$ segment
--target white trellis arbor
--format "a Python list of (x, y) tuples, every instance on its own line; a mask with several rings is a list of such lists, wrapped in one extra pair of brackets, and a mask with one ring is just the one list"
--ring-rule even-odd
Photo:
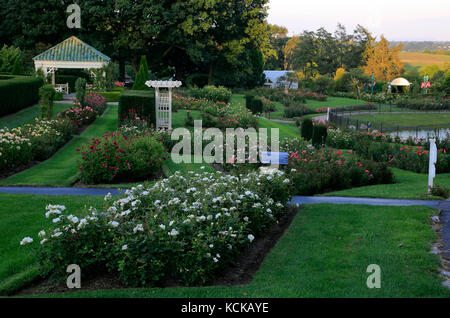
[(156, 130), (163, 129), (172, 130), (172, 88), (181, 86), (182, 85), (181, 81), (147, 81), (145, 84), (149, 87), (155, 88), (156, 126)]

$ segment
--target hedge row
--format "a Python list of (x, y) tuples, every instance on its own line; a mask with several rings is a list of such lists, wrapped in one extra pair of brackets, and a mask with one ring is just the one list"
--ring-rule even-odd
[(0, 116), (2, 116), (14, 113), (22, 109), (32, 105), (38, 103), (39, 99), (39, 88), (44, 84), (41, 78), (26, 76), (0, 76)]
[(261, 98), (252, 94), (247, 94), (245, 95), (246, 105), (247, 109), (248, 109), (254, 114), (262, 113), (264, 108), (264, 104)]
[(122, 122), (127, 119), (133, 119), (129, 118), (131, 109), (140, 119), (146, 120), (150, 124), (154, 126), (156, 125), (155, 95), (154, 91), (128, 90), (121, 95), (119, 99), (118, 116), (119, 114), (119, 122)]

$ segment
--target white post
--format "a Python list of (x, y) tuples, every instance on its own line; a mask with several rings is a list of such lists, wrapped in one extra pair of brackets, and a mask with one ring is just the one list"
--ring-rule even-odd
[(328, 106), (327, 111), (327, 122), (329, 122), (330, 113), (330, 109)]
[(169, 89), (169, 95), (168, 106), (169, 110), (168, 115), (168, 130), (171, 131), (172, 129), (172, 87), (169, 86), (168, 91)]
[(429, 139), (430, 143), (429, 158), (429, 166), (428, 187), (428, 194), (431, 194), (431, 192), (433, 185), (433, 180), (435, 176), (436, 173), (436, 169), (435, 164), (437, 161), (437, 149), (435, 141), (435, 137)]
[(160, 117), (159, 106), (160, 102), (159, 97), (159, 87), (156, 87), (155, 90), (155, 112), (156, 122), (155, 124), (156, 130), (159, 130), (159, 126), (160, 120), (159, 115)]

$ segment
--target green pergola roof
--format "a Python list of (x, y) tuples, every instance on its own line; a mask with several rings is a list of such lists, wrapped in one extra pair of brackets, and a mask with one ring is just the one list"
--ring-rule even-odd
[(80, 40), (74, 36), (73, 36), (40, 54), (34, 57), (33, 60), (58, 61), (90, 62), (109, 62), (110, 58), (102, 53), (91, 46)]

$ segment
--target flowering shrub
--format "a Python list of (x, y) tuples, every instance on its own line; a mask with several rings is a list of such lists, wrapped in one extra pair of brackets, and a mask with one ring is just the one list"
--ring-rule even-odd
[(157, 173), (161, 171), (163, 161), (166, 159), (166, 154), (161, 140), (152, 135), (133, 136), (129, 137), (118, 132), (113, 132), (106, 134), (99, 138), (94, 138), (81, 148), (76, 149), (82, 153), (82, 163), (80, 167), (82, 181), (89, 184), (102, 183), (108, 183), (113, 181), (128, 180), (126, 181), (142, 180), (153, 176)]
[(10, 130), (7, 128), (3, 128), (5, 129), (0, 129), (0, 171), (4, 171), (12, 169), (29, 163), (32, 159), (32, 146), (30, 140), (21, 136), (19, 130), (15, 129)]
[(289, 163), (288, 167), (291, 180), (293, 181), (296, 194), (305, 195), (309, 195), (326, 192), (327, 191), (343, 189), (355, 186), (359, 186), (393, 182), (393, 175), (385, 163), (378, 163), (368, 160), (360, 160), (351, 152), (345, 153), (342, 151), (333, 151), (325, 149), (315, 150), (309, 145), (305, 146), (304, 142), (297, 142), (289, 139), (283, 141), (280, 145), (281, 149), (289, 153)]
[[(110, 195), (105, 197), (106, 206), (101, 209), (91, 208), (87, 216), (76, 216), (68, 213), (63, 205), (47, 205), (46, 218), (53, 218), (51, 227), (39, 232), (37, 248), (38, 259), (44, 273), (52, 273), (65, 279), (67, 265), (75, 263), (81, 267), (85, 275), (107, 271), (116, 274), (130, 286), (153, 286), (167, 279), (174, 280), (188, 285), (205, 283), (234, 260), (237, 255), (259, 235), (286, 213), (291, 183), (281, 171), (267, 170), (263, 173), (255, 172), (238, 177), (217, 173), (190, 173), (186, 176), (178, 172), (166, 179), (156, 182), (152, 187), (146, 188), (141, 185), (126, 191), (124, 197), (113, 201)], [(19, 244), (24, 245), (32, 244), (34, 238), (26, 237)]]
[(107, 103), (105, 97), (99, 94), (94, 93), (90, 93), (86, 95), (84, 105), (89, 107), (96, 111), (98, 114), (102, 114), (105, 111)]
[[(420, 173), (424, 173), (428, 172), (428, 166), (429, 156), (428, 151), (421, 146), (409, 146), (390, 142), (390, 139), (384, 139), (382, 135), (374, 138), (380, 138), (379, 142), (374, 141), (373, 134), (362, 134), (357, 136), (353, 147), (362, 157), (379, 162), (384, 162), (394, 167)], [(450, 172), (450, 158), (445, 152), (444, 148), (439, 149), (436, 165), (436, 173), (443, 173)]]
[(0, 129), (0, 173), (23, 166), (33, 161), (39, 161), (47, 159), (70, 139), (72, 130), (70, 122), (62, 120), (44, 120), (37, 119), (32, 123), (28, 124), (9, 130), (8, 128)]
[(353, 132), (349, 131), (344, 131), (338, 128), (336, 129), (328, 129), (328, 133), (327, 137), (326, 142), (327, 145), (334, 148), (345, 149), (352, 149), (354, 145), (354, 141)]
[(26, 124), (18, 128), (20, 135), (30, 140), (32, 151), (32, 159), (40, 161), (45, 160), (50, 157), (71, 138), (72, 130), (71, 121), (58, 119), (50, 120), (43, 120), (35, 119), (34, 123)]
[(229, 103), (231, 99), (232, 94), (231, 90), (227, 89), (226, 87), (220, 86), (216, 87), (211, 85), (209, 85), (199, 89), (201, 88), (192, 88), (190, 91), (190, 96), (199, 99), (204, 99), (202, 98), (209, 100), (213, 102), (218, 102)]
[(58, 114), (58, 118), (66, 118), (70, 120), (74, 126), (79, 127), (90, 124), (97, 118), (98, 112), (89, 106), (81, 106), (79, 102), (74, 104), (76, 105)]
[(172, 103), (172, 108), (175, 110), (183, 109), (194, 110), (200, 110), (205, 107), (203, 106), (209, 105), (215, 103), (203, 98), (204, 99), (199, 99), (191, 97), (185, 97), (177, 95), (176, 94), (173, 98)]
[(287, 118), (301, 117), (305, 115), (315, 113), (315, 111), (308, 108), (303, 105), (292, 105), (288, 107), (285, 107), (284, 112), (284, 116)]
[(125, 83), (124, 82), (116, 81), (114, 83), (115, 86), (120, 87), (125, 87)]

